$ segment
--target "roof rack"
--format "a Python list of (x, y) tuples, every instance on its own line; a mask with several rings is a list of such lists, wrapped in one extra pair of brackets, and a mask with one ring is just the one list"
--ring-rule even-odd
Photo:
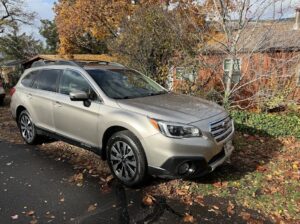
[(36, 61), (32, 63), (31, 68), (39, 67), (49, 65), (65, 65), (78, 66), (76, 67), (80, 66), (79, 64), (73, 61), (61, 60), (54, 61), (46, 60), (38, 60), (40, 61)]
[(125, 67), (125, 66), (121, 64), (116, 62), (102, 61), (78, 61), (78, 63), (84, 66), (93, 65), (108, 65), (121, 67)]
[(81, 67), (91, 65), (89, 66), (102, 65), (109, 65), (121, 67), (125, 67), (125, 66), (119, 63), (114, 62), (102, 61), (81, 61), (63, 60), (40, 60), (32, 63), (31, 68), (44, 66), (49, 65), (67, 65)]

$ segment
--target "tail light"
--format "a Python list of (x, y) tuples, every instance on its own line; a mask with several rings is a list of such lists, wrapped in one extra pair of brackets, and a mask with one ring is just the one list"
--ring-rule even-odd
[(12, 95), (16, 92), (16, 88), (14, 87), (12, 88), (11, 88), (10, 92), (10, 96), (14, 96)]

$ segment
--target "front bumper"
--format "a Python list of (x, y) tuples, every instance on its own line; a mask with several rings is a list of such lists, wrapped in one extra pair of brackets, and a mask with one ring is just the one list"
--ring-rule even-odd
[[(162, 176), (180, 177), (191, 178), (200, 177), (205, 175), (215, 170), (218, 166), (222, 165), (225, 161), (229, 159), (235, 147), (232, 144), (232, 140), (227, 142), (228, 146), (224, 146), (221, 151), (208, 161), (202, 156), (195, 157), (185, 156), (175, 156), (170, 158), (160, 167), (155, 167), (149, 166), (149, 173), (153, 175)], [(180, 166), (186, 163), (190, 165), (190, 171), (180, 175)]]
[[(234, 131), (221, 143), (217, 143), (209, 134), (204, 138), (174, 139), (168, 138), (162, 135), (156, 135), (149, 137), (148, 141), (142, 145), (146, 145), (146, 154), (148, 161), (149, 171), (150, 175), (180, 177), (197, 177), (202, 176), (214, 170), (228, 159), (234, 149), (232, 142)], [(188, 163), (190, 167), (189, 172), (184, 173), (180, 172), (180, 168), (184, 163)]]

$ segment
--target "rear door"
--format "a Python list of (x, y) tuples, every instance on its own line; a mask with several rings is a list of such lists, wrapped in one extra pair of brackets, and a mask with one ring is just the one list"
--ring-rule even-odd
[[(82, 143), (83, 145), (88, 146), (99, 147), (99, 135), (98, 128), (100, 117), (99, 113), (101, 104), (99, 99), (97, 95), (89, 83), (82, 74), (77, 71), (69, 69), (66, 69), (63, 73), (59, 83), (59, 96), (56, 100), (54, 108), (54, 120), (55, 124), (56, 132), (71, 139), (75, 140)], [(70, 101), (69, 93), (77, 90), (87, 92), (90, 97), (91, 105), (84, 105), (84, 103), (80, 101)]]
[(57, 69), (44, 69), (39, 72), (34, 81), (30, 93), (28, 93), (28, 97), (30, 101), (31, 106), (31, 111), (35, 119), (34, 121), (36, 126), (46, 130), (55, 131), (53, 116), (53, 107), (55, 100), (57, 97), (57, 93), (58, 81), (61, 74), (63, 70)]

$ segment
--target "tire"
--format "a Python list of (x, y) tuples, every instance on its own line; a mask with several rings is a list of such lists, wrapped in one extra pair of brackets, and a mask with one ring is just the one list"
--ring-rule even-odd
[(37, 143), (39, 139), (39, 137), (37, 134), (36, 129), (34, 123), (33, 124), (30, 114), (28, 113), (29, 112), (25, 110), (21, 112), (18, 119), (18, 124), (20, 131), (22, 137), (27, 144), (33, 145)]
[(0, 98), (0, 106), (3, 106), (4, 104), (4, 98)]
[(140, 185), (145, 179), (147, 175), (147, 163), (145, 154), (142, 146), (140, 142), (136, 136), (129, 131), (125, 130), (126, 131), (121, 131), (114, 134), (111, 137), (108, 141), (106, 149), (107, 155), (107, 160), (111, 171), (115, 178), (125, 185), (129, 187)]

